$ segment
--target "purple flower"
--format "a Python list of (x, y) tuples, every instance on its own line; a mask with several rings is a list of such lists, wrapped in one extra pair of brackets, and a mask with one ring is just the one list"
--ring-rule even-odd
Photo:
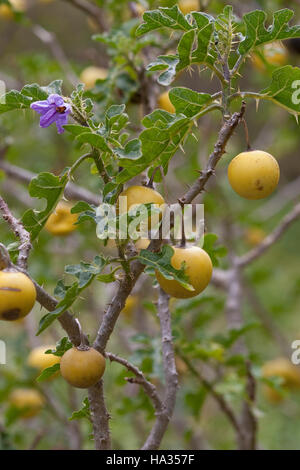
[(30, 107), (41, 115), (40, 121), (40, 125), (43, 129), (49, 126), (53, 123), (56, 122), (57, 129), (59, 134), (62, 134), (64, 132), (63, 125), (67, 124), (68, 116), (71, 111), (71, 105), (64, 102), (63, 98), (57, 94), (52, 94), (45, 100), (41, 101), (37, 101), (31, 104)]

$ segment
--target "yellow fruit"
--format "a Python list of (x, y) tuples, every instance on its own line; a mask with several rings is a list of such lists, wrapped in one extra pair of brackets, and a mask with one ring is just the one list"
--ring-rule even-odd
[(123, 314), (128, 318), (130, 318), (132, 315), (138, 304), (138, 297), (134, 295), (130, 295), (127, 299), (124, 307), (122, 311)]
[(198, 11), (199, 9), (199, 4), (198, 0), (181, 0), (178, 2), (178, 6), (182, 13), (185, 15), (193, 11)]
[(12, 8), (9, 6), (4, 4), (0, 5), (0, 16), (1, 18), (11, 20), (14, 16), (14, 11), (19, 12), (23, 12), (25, 11), (27, 6), (25, 0), (10, 0), (10, 2), (12, 6)]
[(169, 97), (169, 93), (170, 92), (166, 91), (159, 96), (158, 101), (158, 107), (170, 113), (175, 113), (175, 108), (171, 102)]
[(59, 236), (63, 236), (67, 235), (75, 230), (78, 226), (74, 225), (78, 219), (78, 214), (71, 214), (72, 204), (62, 201), (60, 201), (57, 206), (54, 212), (50, 216), (47, 221), (45, 225), (46, 230), (50, 232), (53, 235)]
[(4, 271), (0, 271), (0, 319), (10, 321), (17, 320), (26, 316), (30, 312), (34, 305), (36, 298), (36, 290), (33, 283), (25, 274), (15, 271)]
[(258, 245), (259, 244), (263, 241), (266, 236), (266, 232), (263, 230), (259, 228), (249, 228), (246, 233), (245, 238), (246, 241), (249, 245), (254, 246)]
[(135, 246), (138, 252), (139, 251), (143, 249), (147, 249), (151, 241), (149, 239), (145, 238), (140, 238), (135, 242)]
[(231, 161), (228, 168), (228, 175), (229, 181), (234, 191), (241, 196), (250, 200), (255, 200), (264, 198), (268, 196), (276, 189), (280, 175), (279, 165), (274, 157), (268, 153), (263, 151), (256, 150), (254, 151), (242, 152)]
[(20, 388), (15, 390), (10, 394), (9, 399), (10, 404), (19, 410), (22, 417), (25, 418), (30, 418), (38, 414), (45, 403), (43, 396), (35, 389)]
[(39, 370), (41, 372), (45, 369), (51, 367), (60, 362), (60, 357), (56, 356), (52, 354), (45, 354), (45, 351), (50, 350), (48, 349), (55, 350), (56, 349), (55, 345), (49, 345), (47, 346), (42, 346), (34, 348), (30, 353), (27, 360), (28, 365)]
[[(119, 198), (117, 205), (117, 213), (124, 214), (131, 209), (142, 204), (152, 204), (162, 209), (165, 203), (164, 199), (158, 192), (151, 188), (143, 186), (134, 185), (129, 187), (119, 195), (125, 199), (120, 200)], [(149, 215), (149, 220), (151, 218)]]
[(198, 11), (199, 9), (199, 1), (197, 0), (180, 0), (178, 3), (178, 7), (182, 14), (186, 15), (192, 11)]
[(279, 42), (274, 42), (276, 43), (271, 43), (264, 46), (262, 51), (266, 64), (259, 54), (254, 53), (252, 56), (253, 63), (255, 67), (261, 71), (266, 71), (267, 67), (267, 64), (274, 66), (284, 66), (288, 61), (288, 57), (286, 48)]
[(173, 257), (172, 255), (171, 262), (172, 266), (176, 269), (180, 269), (184, 261), (185, 263), (185, 272), (189, 279), (189, 283), (194, 287), (194, 291), (190, 291), (182, 286), (175, 280), (169, 280), (163, 277), (161, 273), (157, 271), (156, 276), (157, 280), (164, 291), (171, 296), (177, 298), (188, 298), (196, 296), (206, 288), (210, 281), (213, 269), (211, 260), (208, 254), (201, 248), (196, 246), (184, 248), (175, 247)]
[(97, 351), (93, 348), (82, 350), (74, 347), (68, 350), (61, 358), (60, 368), (62, 377), (71, 385), (78, 388), (88, 388), (96, 384), (100, 380), (104, 373), (105, 369), (105, 358)]
[[(262, 369), (262, 376), (265, 378), (278, 377), (282, 379), (282, 389), (300, 389), (300, 369), (294, 365), (286, 358), (280, 357), (265, 363)], [(280, 392), (267, 385), (264, 388), (264, 392), (269, 401), (273, 402), (277, 402), (282, 401), (283, 397)]]
[(177, 356), (175, 356), (175, 360), (176, 368), (177, 371), (179, 376), (182, 376), (186, 374), (188, 370), (188, 367), (181, 357)]
[(107, 69), (99, 67), (91, 66), (89, 66), (83, 70), (80, 76), (80, 81), (85, 84), (86, 88), (90, 89), (94, 87), (97, 80), (103, 80), (107, 78), (108, 73)]

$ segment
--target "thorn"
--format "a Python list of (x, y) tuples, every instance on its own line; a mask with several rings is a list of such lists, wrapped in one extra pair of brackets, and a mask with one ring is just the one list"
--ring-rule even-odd
[(180, 143), (179, 147), (184, 154), (185, 154), (185, 151), (182, 145)]
[(299, 124), (299, 117), (297, 113), (295, 113), (294, 116), (296, 120), (297, 124)]
[(260, 101), (257, 97), (255, 100), (256, 104), (256, 111), (257, 113), (258, 109)]

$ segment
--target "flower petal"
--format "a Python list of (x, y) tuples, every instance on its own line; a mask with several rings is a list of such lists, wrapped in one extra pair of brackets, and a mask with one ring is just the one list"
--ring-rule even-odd
[(46, 99), (45, 101), (37, 101), (33, 103), (31, 103), (30, 108), (39, 113), (39, 114), (43, 114), (48, 111), (49, 107), (49, 104)]
[(55, 107), (52, 107), (48, 109), (48, 110), (40, 119), (40, 126), (44, 128), (49, 126), (54, 122), (56, 121), (58, 112), (57, 114)]
[(50, 94), (47, 100), (49, 105), (50, 104), (55, 104), (57, 106), (62, 106), (64, 105), (64, 101), (62, 97), (60, 95), (56, 94)]

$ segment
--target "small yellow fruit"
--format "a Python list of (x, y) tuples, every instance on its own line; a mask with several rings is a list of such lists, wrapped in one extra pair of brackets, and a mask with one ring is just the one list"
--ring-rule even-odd
[(286, 48), (279, 42), (276, 42), (265, 45), (263, 48), (263, 55), (265, 59), (266, 63), (263, 60), (256, 52), (252, 56), (253, 63), (255, 67), (261, 71), (266, 71), (267, 67), (267, 64), (274, 66), (284, 66), (288, 61), (288, 56)]
[(47, 221), (45, 225), (46, 230), (53, 235), (58, 236), (63, 236), (67, 235), (75, 230), (78, 227), (74, 224), (78, 221), (78, 214), (71, 214), (72, 204), (62, 201), (60, 201), (57, 206), (54, 212), (50, 216)]
[(60, 357), (56, 356), (53, 354), (45, 354), (45, 351), (50, 350), (48, 349), (54, 350), (56, 349), (55, 345), (49, 345), (47, 346), (40, 346), (33, 349), (30, 353), (27, 360), (28, 365), (39, 370), (41, 372), (45, 369), (51, 367), (60, 362)]
[(60, 368), (62, 377), (71, 385), (78, 388), (88, 388), (96, 384), (100, 380), (104, 373), (105, 369), (105, 358), (97, 351), (93, 348), (86, 349), (82, 350), (74, 347), (63, 354), (61, 359)]
[(133, 185), (129, 187), (120, 194), (119, 198), (122, 197), (127, 198), (122, 200), (119, 199), (117, 204), (117, 210), (120, 214), (124, 214), (136, 206), (143, 204), (153, 204), (159, 207), (165, 204), (164, 199), (158, 192), (151, 188), (144, 186)]
[(229, 181), (234, 191), (241, 196), (250, 200), (255, 200), (264, 198), (268, 196), (276, 189), (280, 176), (280, 171), (279, 166), (275, 158), (270, 154), (263, 151), (256, 150), (254, 151), (242, 152), (231, 161), (228, 168), (228, 175)]
[(19, 12), (23, 12), (26, 10), (27, 6), (25, 0), (10, 0), (10, 2), (12, 6), (12, 8), (9, 6), (5, 4), (0, 5), (0, 16), (4, 19), (10, 20), (13, 19), (14, 15), (14, 11)]
[(159, 96), (158, 101), (158, 107), (170, 113), (175, 113), (175, 108), (173, 104), (171, 102), (169, 97), (169, 93), (170, 92), (166, 91)]
[[(283, 380), (282, 384), (282, 388), (287, 389), (300, 389), (300, 370), (294, 365), (286, 358), (276, 358), (276, 359), (269, 361), (265, 363), (262, 369), (262, 376), (265, 378), (278, 377)], [(283, 397), (278, 391), (267, 385), (264, 388), (264, 392), (269, 401), (274, 402), (278, 402), (282, 401)]]
[(189, 279), (189, 283), (193, 286), (194, 291), (189, 291), (181, 285), (175, 280), (169, 280), (163, 277), (161, 273), (157, 271), (156, 276), (158, 282), (164, 291), (171, 296), (177, 298), (190, 298), (196, 296), (206, 288), (210, 281), (213, 268), (211, 260), (208, 254), (201, 248), (196, 246), (195, 246), (184, 248), (174, 247), (174, 253), (171, 259), (171, 265), (176, 269), (180, 269), (184, 261), (185, 263), (185, 272)]
[(36, 290), (34, 284), (25, 274), (15, 271), (4, 271), (0, 271), (0, 319), (8, 321), (17, 320), (26, 316), (32, 309), (36, 300)]
[(175, 360), (176, 368), (177, 371), (179, 376), (181, 376), (185, 375), (188, 371), (188, 367), (182, 358), (178, 356), (175, 356)]
[(20, 388), (15, 390), (11, 393), (9, 397), (9, 401), (12, 406), (16, 408), (20, 411), (20, 415), (24, 418), (30, 418), (38, 414), (45, 403), (44, 397), (35, 389)]
[(199, 9), (199, 1), (197, 0), (181, 0), (178, 2), (178, 6), (182, 13), (185, 15), (193, 11), (198, 11)]
[(132, 315), (138, 304), (138, 297), (134, 295), (130, 295), (127, 299), (124, 307), (122, 311), (123, 314), (128, 318), (130, 318)]
[(149, 239), (145, 238), (140, 238), (135, 242), (135, 246), (138, 252), (142, 250), (143, 249), (147, 249), (149, 245), (152, 242)]
[(263, 241), (266, 236), (266, 232), (263, 230), (259, 228), (249, 228), (246, 233), (245, 235), (245, 239), (248, 244), (252, 246), (255, 246), (259, 244)]
[(107, 69), (99, 67), (91, 66), (89, 66), (82, 71), (80, 77), (80, 81), (85, 84), (86, 88), (90, 89), (94, 87), (97, 80), (103, 80), (107, 78), (108, 73)]

